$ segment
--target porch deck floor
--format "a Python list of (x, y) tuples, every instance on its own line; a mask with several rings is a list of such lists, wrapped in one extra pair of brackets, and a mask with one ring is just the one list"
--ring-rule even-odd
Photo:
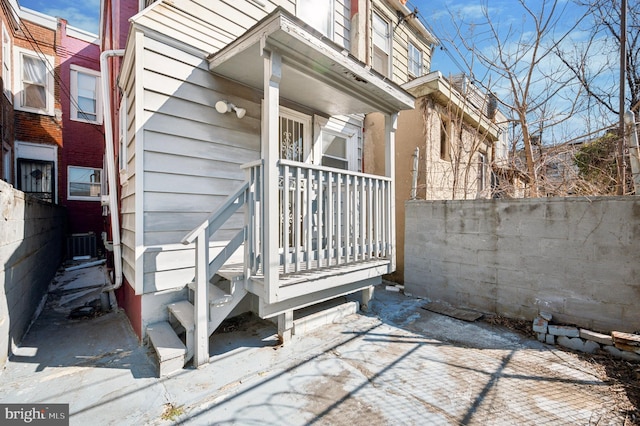
[[(384, 259), (374, 259), (372, 260), (366, 260), (345, 264), (338, 264), (334, 263), (329, 265), (324, 265), (318, 266), (318, 262), (314, 261), (309, 269), (304, 269), (294, 272), (285, 272), (283, 266), (280, 266), (279, 271), (280, 276), (279, 281), (280, 288), (292, 285), (315, 280), (321, 278), (349, 273), (388, 265), (391, 261)], [(251, 278), (257, 282), (262, 283), (264, 279), (262, 275), (257, 275)]]

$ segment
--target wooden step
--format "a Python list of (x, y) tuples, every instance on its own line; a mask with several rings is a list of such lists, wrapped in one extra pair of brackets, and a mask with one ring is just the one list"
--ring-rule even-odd
[(185, 363), (185, 357), (187, 353), (187, 349), (168, 322), (163, 321), (148, 325), (146, 329), (148, 338), (156, 353), (159, 366), (159, 377), (164, 377), (183, 368)]
[(186, 300), (182, 300), (168, 305), (169, 312), (180, 324), (187, 332), (195, 330), (195, 323), (194, 306), (190, 302)]
[[(220, 306), (224, 305), (228, 303), (232, 300), (233, 296), (231, 293), (225, 291), (216, 285), (212, 284), (209, 284), (209, 304), (213, 306)], [(188, 283), (188, 289), (192, 292), (195, 290), (195, 282)], [(233, 288), (234, 284), (227, 282), (226, 284), (232, 286)], [(219, 284), (224, 285), (224, 282)], [(189, 297), (192, 298), (192, 296)]]

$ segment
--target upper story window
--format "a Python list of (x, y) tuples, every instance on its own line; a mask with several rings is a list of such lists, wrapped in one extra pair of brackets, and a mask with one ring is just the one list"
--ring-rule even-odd
[(423, 74), (422, 69), (423, 57), (422, 52), (415, 46), (409, 42), (408, 47), (408, 71), (410, 75), (414, 77), (418, 77)]
[(102, 113), (100, 93), (100, 76), (99, 72), (71, 65), (71, 95), (70, 116), (71, 120), (101, 124), (102, 122)]
[(334, 0), (298, 0), (296, 13), (299, 18), (328, 38), (333, 39), (334, 5)]
[(54, 105), (54, 99), (53, 94), (54, 88), (53, 73), (48, 70), (53, 69), (54, 57), (37, 53), (16, 47), (14, 48), (17, 66), (15, 71), (17, 84), (16, 91), (14, 95), (15, 109), (42, 114), (53, 115)]
[(2, 70), (3, 88), (5, 96), (12, 102), (12, 84), (11, 67), (11, 39), (3, 21), (2, 28)]
[(390, 24), (377, 13), (373, 13), (373, 68), (386, 77), (389, 77), (390, 73), (391, 45), (391, 37)]

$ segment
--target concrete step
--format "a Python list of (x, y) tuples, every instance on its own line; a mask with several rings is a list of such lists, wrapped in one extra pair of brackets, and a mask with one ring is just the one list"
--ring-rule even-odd
[(156, 353), (159, 367), (159, 377), (163, 377), (182, 369), (184, 366), (187, 349), (175, 332), (169, 322), (163, 321), (148, 325), (146, 329), (148, 338)]

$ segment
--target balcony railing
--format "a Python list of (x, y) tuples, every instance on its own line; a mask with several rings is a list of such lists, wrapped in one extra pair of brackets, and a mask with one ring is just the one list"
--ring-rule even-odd
[(280, 275), (290, 274), (355, 263), (363, 261), (389, 258), (392, 254), (391, 205), (391, 178), (364, 174), (285, 160), (280, 160), (278, 165), (279, 173), (279, 184), (278, 199), (268, 203), (263, 200), (262, 163), (248, 164), (250, 192), (247, 211), (249, 221), (248, 244), (248, 265), (251, 275), (263, 275), (262, 254), (266, 248), (262, 246), (262, 216), (265, 208), (277, 208), (280, 220), (278, 244)]

